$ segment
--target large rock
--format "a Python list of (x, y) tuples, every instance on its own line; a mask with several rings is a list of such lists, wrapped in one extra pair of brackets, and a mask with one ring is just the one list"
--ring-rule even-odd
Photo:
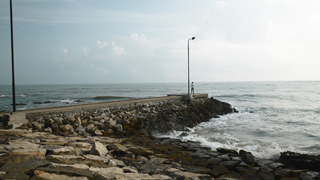
[(114, 180), (127, 179), (124, 177), (126, 177), (122, 169), (121, 169), (117, 167), (112, 167), (108, 168), (103, 168), (99, 169), (99, 171), (94, 174), (94, 179), (97, 180)]
[(92, 148), (90, 152), (91, 154), (101, 156), (105, 156), (108, 152), (108, 151), (104, 145), (102, 143), (98, 142), (94, 142)]
[(7, 173), (5, 175), (0, 178), (3, 179), (29, 179), (28, 175), (31, 170), (41, 166), (44, 166), (50, 164), (50, 162), (46, 160), (42, 159), (43, 158), (42, 156), (30, 155), (19, 155), (12, 153), (6, 155), (0, 159), (0, 164), (4, 164), (3, 165), (0, 169), (0, 171), (3, 171)]
[(83, 176), (91, 178), (93, 177), (93, 173), (89, 170), (89, 166), (88, 166), (84, 164), (62, 164), (52, 163), (47, 167), (39, 167), (38, 170), (42, 171), (55, 173), (58, 174), (69, 174), (79, 176)]
[(33, 180), (88, 180), (88, 178), (86, 177), (79, 177), (81, 176), (73, 177), (69, 177), (71, 176), (57, 174), (49, 173), (43, 171), (35, 170), (34, 172), (34, 176), (30, 179)]
[(320, 155), (312, 155), (302, 154), (288, 151), (286, 152), (282, 152), (280, 157), (279, 160), (279, 161), (288, 166), (294, 166), (298, 168), (307, 169), (317, 171), (319, 172), (320, 170)]
[(241, 150), (240, 149), (239, 154), (242, 160), (246, 163), (250, 165), (253, 165), (255, 162), (255, 158), (251, 152), (243, 151), (245, 150)]
[(52, 154), (51, 153), (54, 155), (79, 155), (79, 153), (76, 148), (68, 146), (64, 146), (66, 147), (61, 147), (51, 150), (53, 151), (48, 154)]

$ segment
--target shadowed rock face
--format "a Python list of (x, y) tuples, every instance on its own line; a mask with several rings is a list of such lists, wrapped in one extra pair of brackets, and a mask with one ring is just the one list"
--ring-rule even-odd
[(233, 112), (232, 108), (230, 104), (219, 101), (215, 99), (211, 98), (212, 99), (202, 99), (197, 101), (195, 100), (188, 104), (180, 104), (171, 108), (165, 108), (154, 118), (150, 119), (151, 124), (150, 127), (151, 131), (157, 131), (163, 133), (173, 130), (184, 130), (188, 127), (193, 127), (202, 122), (208, 121), (212, 118), (220, 115), (224, 115)]
[(312, 155), (302, 154), (288, 151), (286, 152), (282, 152), (280, 157), (279, 160), (284, 164), (293, 166), (297, 168), (306, 169), (307, 169), (320, 172), (320, 155)]

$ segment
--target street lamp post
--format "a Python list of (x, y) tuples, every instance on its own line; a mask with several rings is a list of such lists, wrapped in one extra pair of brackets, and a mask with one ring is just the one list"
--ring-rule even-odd
[(189, 58), (189, 42), (190, 40), (194, 40), (196, 38), (194, 37), (190, 38), (188, 40), (188, 96), (190, 93), (190, 73)]
[(12, 8), (12, 0), (10, 0), (10, 16), (11, 32), (11, 46), (12, 62), (12, 88), (13, 104), (13, 112), (17, 111), (16, 110), (16, 103), (15, 84), (14, 67), (14, 53), (13, 36), (13, 25)]

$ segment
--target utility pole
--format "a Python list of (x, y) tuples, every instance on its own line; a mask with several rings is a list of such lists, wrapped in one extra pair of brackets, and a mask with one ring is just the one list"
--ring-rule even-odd
[(17, 111), (16, 110), (16, 102), (15, 85), (15, 81), (14, 64), (14, 52), (13, 35), (13, 25), (12, 8), (12, 0), (10, 0), (10, 16), (11, 32), (11, 49), (12, 65), (12, 89), (13, 105), (13, 112)]
[(194, 40), (195, 38), (196, 37), (191, 37), (193, 38), (188, 39), (188, 96), (190, 93), (190, 73), (189, 58), (189, 42), (190, 40)]

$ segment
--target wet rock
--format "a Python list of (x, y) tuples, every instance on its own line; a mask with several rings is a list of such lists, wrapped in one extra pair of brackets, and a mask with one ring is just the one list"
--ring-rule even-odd
[(242, 160), (246, 163), (250, 165), (253, 165), (255, 162), (255, 158), (251, 152), (243, 151), (245, 150), (241, 150), (240, 149), (239, 154)]
[(320, 155), (312, 155), (302, 154), (288, 151), (286, 152), (282, 152), (280, 156), (279, 161), (288, 166), (294, 166), (298, 168), (303, 168), (315, 171), (320, 171)]
[(274, 173), (264, 171), (260, 171), (258, 175), (263, 179), (266, 180), (275, 180), (275, 178), (273, 174)]
[(91, 150), (90, 153), (94, 155), (103, 156), (107, 154), (108, 152), (108, 151), (104, 145), (102, 143), (98, 142), (94, 142)]
[(221, 175), (229, 173), (229, 170), (225, 167), (221, 165), (214, 165), (212, 169), (212, 170), (211, 174), (216, 177), (220, 176)]
[(303, 180), (309, 180), (320, 179), (320, 175), (319, 172), (309, 171), (304, 173), (303, 172), (300, 176), (300, 179)]
[(222, 177), (217, 178), (217, 180), (243, 180), (244, 179), (241, 175), (237, 174), (227, 174), (225, 175), (220, 176)]
[(240, 163), (240, 161), (223, 161), (219, 163), (221, 165), (229, 169), (232, 169)]
[(218, 158), (212, 157), (208, 159), (207, 162), (209, 166), (220, 164), (218, 163), (222, 161), (222, 160)]
[(216, 150), (221, 153), (224, 154), (233, 154), (238, 155), (238, 151), (237, 153), (235, 150), (219, 147), (221, 148), (217, 148)]

